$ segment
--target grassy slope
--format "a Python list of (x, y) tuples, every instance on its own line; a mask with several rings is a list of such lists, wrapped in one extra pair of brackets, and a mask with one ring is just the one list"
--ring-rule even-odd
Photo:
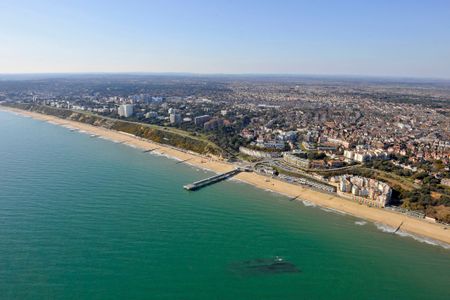
[(15, 108), (56, 116), (60, 118), (67, 119), (97, 126), (124, 132), (128, 133), (160, 143), (196, 152), (202, 154), (210, 154), (222, 156), (224, 153), (221, 148), (210, 141), (203, 135), (198, 135), (194, 136), (187, 132), (177, 129), (148, 124), (133, 122), (100, 116), (87, 112), (56, 108), (47, 106), (43, 106), (31, 104), (19, 104), (18, 103), (8, 105)]

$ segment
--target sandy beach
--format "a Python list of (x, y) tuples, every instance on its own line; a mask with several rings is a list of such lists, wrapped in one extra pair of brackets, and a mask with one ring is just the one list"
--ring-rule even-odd
[[(254, 173), (244, 172), (235, 176), (235, 178), (262, 189), (268, 190), (282, 194), (292, 198), (297, 197), (302, 200), (306, 200), (319, 206), (339, 211), (370, 221), (383, 224), (393, 228), (398, 227), (402, 222), (401, 231), (443, 242), (450, 245), (450, 227), (448, 230), (443, 224), (436, 224), (383, 209), (371, 208), (343, 198), (320, 192)], [(154, 151), (183, 161), (197, 167), (210, 170), (219, 173), (228, 171), (233, 169), (237, 166), (217, 159), (214, 159), (178, 149), (172, 147), (159, 144), (133, 136), (129, 134), (110, 130), (103, 128), (42, 114), (5, 107), (0, 107), (0, 110), (10, 111), (36, 119), (71, 128), (82, 131), (117, 142), (126, 144), (144, 150), (156, 149)]]

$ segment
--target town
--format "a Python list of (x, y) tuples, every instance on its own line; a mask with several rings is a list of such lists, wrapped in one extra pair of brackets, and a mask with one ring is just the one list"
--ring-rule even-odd
[(206, 77), (196, 76), (122, 76), (117, 75), (106, 78), (98, 77), (87, 78), (10, 81), (0, 81), (0, 103), (6, 105), (27, 105), (82, 112), (87, 114), (174, 129), (200, 139), (204, 139), (221, 149), (220, 156), (228, 161), (251, 165), (255, 172), (329, 193), (337, 193), (341, 196), (368, 206), (385, 207), (438, 222), (450, 223), (450, 104), (450, 86), (445, 81), (425, 83), (327, 78), (242, 76)]

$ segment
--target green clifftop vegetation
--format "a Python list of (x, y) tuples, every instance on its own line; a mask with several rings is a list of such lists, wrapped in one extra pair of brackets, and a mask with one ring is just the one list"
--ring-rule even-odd
[(73, 111), (71, 110), (40, 105), (17, 103), (9, 103), (8, 106), (14, 108), (55, 116), (59, 118), (75, 121), (131, 134), (159, 143), (187, 150), (206, 155), (209, 154), (217, 156), (224, 156), (224, 151), (212, 142), (184, 131), (170, 128), (127, 121), (99, 116), (86, 112)]

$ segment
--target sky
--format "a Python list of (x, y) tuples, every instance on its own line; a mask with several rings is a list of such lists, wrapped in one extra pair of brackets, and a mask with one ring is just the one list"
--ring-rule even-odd
[(295, 0), (166, 0), (52, 1), (0, 0), (0, 73), (141, 72), (237, 73), (390, 76), (401, 77), (450, 78), (450, 1), (418, 0), (365, 1), (361, 0)]

